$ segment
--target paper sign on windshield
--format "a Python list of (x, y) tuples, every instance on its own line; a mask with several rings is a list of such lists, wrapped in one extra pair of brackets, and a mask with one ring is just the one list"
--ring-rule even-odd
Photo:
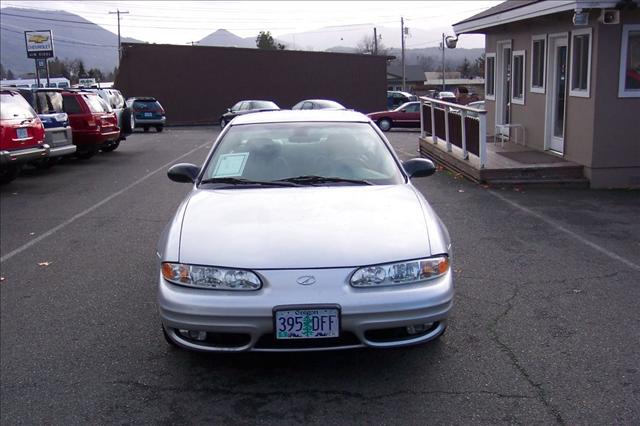
[(236, 177), (242, 175), (249, 153), (243, 153), (223, 154), (219, 158), (215, 168), (212, 177)]

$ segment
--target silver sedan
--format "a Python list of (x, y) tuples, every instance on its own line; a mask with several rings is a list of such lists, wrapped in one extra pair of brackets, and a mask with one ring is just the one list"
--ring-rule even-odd
[(395, 347), (423, 343), (437, 338), (444, 332), (454, 293), (451, 266), (451, 246), (447, 229), (418, 190), (411, 183), (411, 177), (428, 176), (436, 171), (432, 161), (417, 158), (402, 163), (375, 124), (364, 115), (351, 111), (279, 111), (237, 116), (221, 133), (201, 168), (191, 164), (175, 164), (167, 173), (173, 181), (190, 183), (193, 187), (163, 232), (158, 245), (158, 305), (163, 330), (168, 343), (184, 348), (203, 351), (297, 351), (342, 349), (362, 347)]

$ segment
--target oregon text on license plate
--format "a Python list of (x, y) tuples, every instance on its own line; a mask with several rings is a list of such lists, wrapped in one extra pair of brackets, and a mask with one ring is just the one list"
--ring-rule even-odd
[(279, 310), (275, 312), (275, 319), (276, 335), (277, 339), (322, 338), (326, 338), (339, 337), (339, 313), (338, 309), (294, 309), (292, 310)]
[(28, 137), (28, 132), (27, 128), (18, 128), (17, 131), (17, 138), (19, 139), (23, 139)]

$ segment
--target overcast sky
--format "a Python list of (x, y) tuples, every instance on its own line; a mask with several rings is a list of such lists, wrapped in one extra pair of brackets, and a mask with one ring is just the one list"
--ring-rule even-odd
[[(400, 26), (400, 16), (404, 17), (406, 26), (425, 29), (443, 28), (501, 2), (497, 1), (288, 1), (263, 1), (257, 2), (239, 1), (21, 1), (2, 0), (2, 7), (23, 7), (47, 10), (62, 10), (79, 15), (106, 28), (115, 33), (117, 29), (116, 17), (107, 12), (118, 10), (131, 12), (123, 17), (121, 23), (122, 35), (153, 43), (183, 44), (200, 39), (221, 27), (243, 37), (255, 37), (259, 31), (268, 30), (275, 36), (294, 32), (311, 31), (330, 26), (340, 26), (339, 30), (348, 32), (351, 25), (370, 24), (384, 26)], [(484, 47), (481, 36), (461, 36), (460, 47)]]

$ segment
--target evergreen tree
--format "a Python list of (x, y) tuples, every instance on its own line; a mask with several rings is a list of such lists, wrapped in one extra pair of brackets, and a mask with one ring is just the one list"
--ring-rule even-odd
[(275, 43), (274, 39), (269, 31), (261, 31), (256, 38), (256, 45), (259, 49), (272, 50), (284, 50), (286, 45), (279, 43)]

